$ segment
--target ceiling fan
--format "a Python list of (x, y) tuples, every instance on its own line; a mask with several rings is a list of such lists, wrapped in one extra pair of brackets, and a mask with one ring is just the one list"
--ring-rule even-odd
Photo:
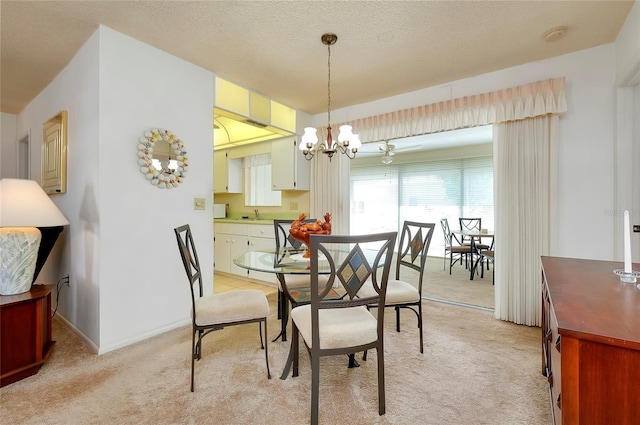
[(382, 163), (385, 164), (389, 164), (392, 162), (393, 158), (392, 158), (395, 154), (395, 145), (391, 144), (390, 145), (388, 141), (384, 141), (380, 143), (379, 144), (379, 149), (383, 154), (382, 159)]
[(418, 150), (422, 147), (418, 144), (409, 146), (401, 146), (397, 149), (395, 144), (390, 144), (388, 140), (385, 141), (380, 142), (378, 146), (379, 147), (379, 151), (383, 153), (381, 160), (383, 164), (390, 164), (393, 160), (393, 156), (398, 152), (404, 152)]

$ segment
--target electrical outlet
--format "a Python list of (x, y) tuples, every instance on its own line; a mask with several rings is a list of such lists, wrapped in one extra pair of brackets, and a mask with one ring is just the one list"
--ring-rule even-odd
[(633, 225), (633, 232), (638, 233), (640, 233), (640, 225)]
[(290, 202), (290, 210), (294, 211), (298, 209), (298, 203), (296, 202)]
[(62, 278), (63, 281), (66, 282), (66, 286), (69, 287), (70, 287), (70, 276), (68, 275)]

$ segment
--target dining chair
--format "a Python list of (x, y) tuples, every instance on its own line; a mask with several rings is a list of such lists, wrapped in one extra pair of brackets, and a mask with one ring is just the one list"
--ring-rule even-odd
[[(463, 261), (471, 251), (471, 245), (462, 245), (458, 239), (454, 237), (450, 229), (447, 217), (440, 220), (445, 242), (444, 253), (444, 262), (443, 269), (445, 269), (447, 257), (449, 257), (449, 264), (450, 266), (449, 271), (451, 275), (453, 265), (459, 261), (461, 265)], [(454, 244), (454, 240), (457, 242)]]
[[(187, 223), (174, 229), (180, 253), (189, 283), (191, 295), (192, 340), (191, 357), (191, 392), (194, 392), (194, 362), (201, 359), (202, 351), (202, 339), (211, 332), (230, 326), (257, 322), (259, 326), (259, 331), (261, 346), (265, 353), (268, 380), (271, 379), (269, 364), (267, 337), (267, 317), (269, 313), (269, 305), (264, 292), (260, 290), (239, 290), (207, 295), (203, 295), (202, 273), (190, 227)], [(264, 322), (264, 340), (262, 330)]]
[[(294, 306), (298, 304), (298, 298), (297, 293), (293, 290), (310, 287), (310, 279), (308, 274), (284, 274), (280, 273), (276, 275), (278, 283), (278, 317), (281, 321), (281, 330), (280, 335), (275, 338), (281, 337), (283, 341), (287, 341), (286, 330), (288, 321), (289, 307), (290, 302)], [(274, 219), (273, 222), (276, 248), (274, 259), (276, 267), (288, 254), (295, 253), (303, 253), (305, 248), (302, 243), (291, 236), (289, 232), (291, 225), (295, 220), (291, 219)], [(303, 220), (304, 223), (318, 221), (312, 218)]]
[[(397, 232), (366, 235), (311, 235), (310, 239), (311, 303), (292, 308), (291, 314), (293, 329), (292, 335), (291, 354), (293, 358), (293, 377), (298, 376), (299, 339), (300, 335), (310, 355), (311, 369), (311, 425), (317, 425), (319, 420), (319, 401), (320, 357), (346, 354), (353, 355), (357, 352), (375, 348), (377, 353), (378, 409), (380, 415), (385, 414), (384, 351), (384, 314), (387, 285)], [(359, 297), (360, 290), (370, 277), (377, 294), (372, 297)], [(327, 262), (331, 272), (325, 283), (319, 279), (319, 265), (320, 261)], [(345, 295), (340, 299), (325, 299), (332, 291), (335, 284)], [(373, 314), (366, 306), (376, 304), (377, 314)], [(371, 248), (376, 258), (367, 257), (364, 252)]]
[(492, 276), (492, 284), (495, 285), (495, 250), (493, 248), (493, 243), (492, 245), (492, 249), (484, 250), (481, 251), (481, 278), (484, 278), (484, 265), (483, 261), (486, 260), (487, 264), (487, 271), (489, 271), (489, 266), (488, 268), (489, 263), (490, 263), (494, 264), (494, 272)]
[[(459, 220), (460, 230), (481, 233), (482, 225), (482, 218), (465, 218), (461, 217)], [(477, 238), (480, 243), (476, 243), (476, 247), (479, 249), (489, 249), (490, 245), (484, 244), (481, 243), (481, 238)], [(460, 239), (461, 244), (470, 244), (470, 241), (466, 240), (463, 235), (461, 241)]]
[[(395, 308), (396, 318), (396, 331), (400, 333), (400, 309), (405, 308), (411, 310), (416, 314), (418, 321), (420, 348), (420, 353), (423, 353), (423, 325), (422, 302), (422, 288), (428, 250), (434, 233), (435, 224), (410, 221), (404, 221), (400, 239), (395, 260), (395, 279), (388, 279), (385, 306)], [(364, 297), (373, 297), (377, 294), (370, 279), (366, 283), (359, 293)], [(406, 282), (408, 274), (418, 272), (417, 283), (413, 284)], [(406, 278), (404, 272), (407, 272)]]

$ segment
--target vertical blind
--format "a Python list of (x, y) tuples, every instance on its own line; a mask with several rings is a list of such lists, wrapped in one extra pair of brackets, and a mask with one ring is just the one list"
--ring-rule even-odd
[(420, 163), (379, 165), (358, 167), (353, 167), (350, 174), (351, 198), (351, 207), (350, 218), (352, 234), (374, 233), (385, 231), (401, 230), (402, 223), (406, 220), (436, 223), (436, 230), (430, 246), (429, 255), (442, 255), (444, 251), (444, 239), (439, 220), (446, 217), (452, 230), (459, 227), (458, 217), (482, 217), (482, 228), (494, 229), (493, 186), (493, 163), (491, 155), (483, 157), (452, 159)]

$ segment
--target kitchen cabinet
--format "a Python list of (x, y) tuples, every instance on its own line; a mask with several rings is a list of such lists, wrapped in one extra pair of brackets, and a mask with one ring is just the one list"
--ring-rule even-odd
[(214, 225), (215, 234), (214, 235), (214, 270), (244, 277), (247, 277), (247, 270), (239, 267), (233, 264), (233, 259), (239, 255), (245, 253), (248, 249), (248, 233), (247, 224), (241, 223), (236, 224), (230, 223), (220, 223)]
[(273, 225), (242, 223), (216, 222), (214, 226), (214, 268), (216, 272), (221, 272), (243, 278), (248, 278), (276, 284), (275, 274), (257, 272), (238, 267), (233, 263), (233, 259), (242, 254), (250, 250), (275, 249), (275, 242)]
[[(273, 250), (275, 247), (275, 237), (273, 225), (250, 225), (248, 227), (248, 235), (249, 245), (248, 250), (254, 251), (265, 250)], [(253, 270), (249, 270), (248, 273), (249, 278), (260, 280), (276, 284), (277, 282), (275, 274), (271, 273), (259, 272)]]
[(309, 190), (310, 186), (310, 162), (305, 159), (303, 154), (298, 147), (295, 137), (287, 137), (271, 141), (272, 182), (272, 190)]
[(634, 284), (622, 284), (612, 270), (620, 268), (621, 263), (615, 262), (542, 256), (542, 372), (548, 380), (554, 424), (605, 424), (628, 425), (637, 424), (640, 417), (640, 405), (637, 399), (640, 392), (640, 334), (637, 329), (640, 322), (640, 293)]
[(216, 76), (215, 81), (215, 106), (214, 111), (218, 114), (227, 116), (241, 122), (246, 119), (258, 123), (274, 133), (285, 135), (289, 135), (296, 132), (296, 124), (297, 114), (296, 110), (273, 100), (252, 90), (223, 79)]
[(214, 193), (242, 193), (242, 159), (235, 159), (229, 158), (228, 150), (219, 150), (214, 152)]

